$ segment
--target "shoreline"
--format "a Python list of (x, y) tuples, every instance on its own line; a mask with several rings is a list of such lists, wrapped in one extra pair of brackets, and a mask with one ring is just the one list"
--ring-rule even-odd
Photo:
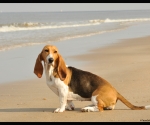
[[(125, 106), (122, 102), (118, 101), (116, 105), (114, 110), (110, 111), (98, 112), (82, 113), (79, 109), (92, 103), (88, 101), (84, 102), (74, 101), (75, 107), (76, 107), (74, 111), (66, 111), (63, 113), (52, 113), (55, 109), (59, 107), (59, 100), (57, 96), (50, 90), (46, 84), (45, 77), (44, 75), (41, 79), (35, 77), (35, 79), (19, 81), (17, 82), (10, 82), (6, 84), (0, 84), (0, 121), (8, 122), (9, 121), (21, 121), (25, 122), (28, 121), (39, 122), (43, 121), (56, 122), (89, 122), (114, 122), (125, 121), (140, 122), (149, 119), (150, 113), (148, 110), (132, 110)], [(98, 75), (105, 79), (113, 85), (116, 89), (120, 93), (128, 100), (133, 104), (139, 106), (146, 105), (150, 105), (150, 98), (149, 93), (150, 89), (149, 85), (150, 81), (150, 64), (149, 66), (150, 58), (150, 36), (146, 37), (137, 38), (122, 40), (109, 46), (104, 47), (99, 49), (94, 49), (87, 53), (81, 55), (69, 57), (67, 57), (72, 59), (72, 60), (81, 64), (77, 68), (84, 70), (89, 71)]]

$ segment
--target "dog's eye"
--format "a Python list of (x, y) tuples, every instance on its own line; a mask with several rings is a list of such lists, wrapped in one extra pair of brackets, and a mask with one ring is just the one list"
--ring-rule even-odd
[(50, 51), (46, 49), (45, 52), (49, 52)]
[(54, 51), (54, 53), (57, 53), (57, 51)]

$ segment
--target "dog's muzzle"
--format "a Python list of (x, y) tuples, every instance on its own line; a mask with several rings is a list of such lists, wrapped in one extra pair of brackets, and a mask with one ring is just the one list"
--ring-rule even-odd
[(55, 60), (53, 58), (49, 58), (48, 61), (48, 63), (51, 63)]

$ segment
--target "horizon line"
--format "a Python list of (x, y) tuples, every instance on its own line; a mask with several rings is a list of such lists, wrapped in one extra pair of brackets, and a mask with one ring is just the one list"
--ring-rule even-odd
[(89, 12), (102, 11), (140, 11), (138, 10), (142, 11), (146, 10), (150, 10), (150, 9), (132, 9), (128, 10), (122, 9), (118, 9), (120, 10), (66, 10), (52, 11), (4, 11), (0, 10), (0, 13), (5, 13), (18, 12), (63, 12), (61, 13), (66, 12)]

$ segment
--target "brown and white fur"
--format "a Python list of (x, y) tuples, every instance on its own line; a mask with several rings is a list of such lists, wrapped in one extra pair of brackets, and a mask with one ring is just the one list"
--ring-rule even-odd
[[(58, 50), (55, 46), (51, 45), (45, 45), (41, 53), (37, 57), (34, 69), (34, 73), (40, 78), (42, 77), (43, 72), (45, 68), (46, 81), (48, 86), (55, 94), (59, 96), (60, 104), (60, 108), (58, 108), (53, 112), (62, 112), (66, 109), (70, 110), (74, 110), (74, 104), (71, 102), (75, 100), (84, 101), (90, 101), (94, 104), (85, 107), (80, 110), (84, 112), (110, 110), (114, 109), (115, 105), (117, 101), (118, 100), (122, 101), (125, 105), (131, 109), (136, 110), (145, 109), (149, 109), (150, 105), (146, 106), (135, 106), (125, 99), (122, 95), (118, 93), (116, 89), (111, 86), (111, 84), (104, 79), (98, 76), (87, 71), (84, 71), (73, 67), (69, 67), (65, 64), (64, 60), (60, 54), (59, 54)], [(44, 69), (43, 69), (43, 66), (42, 61), (44, 62)]]

